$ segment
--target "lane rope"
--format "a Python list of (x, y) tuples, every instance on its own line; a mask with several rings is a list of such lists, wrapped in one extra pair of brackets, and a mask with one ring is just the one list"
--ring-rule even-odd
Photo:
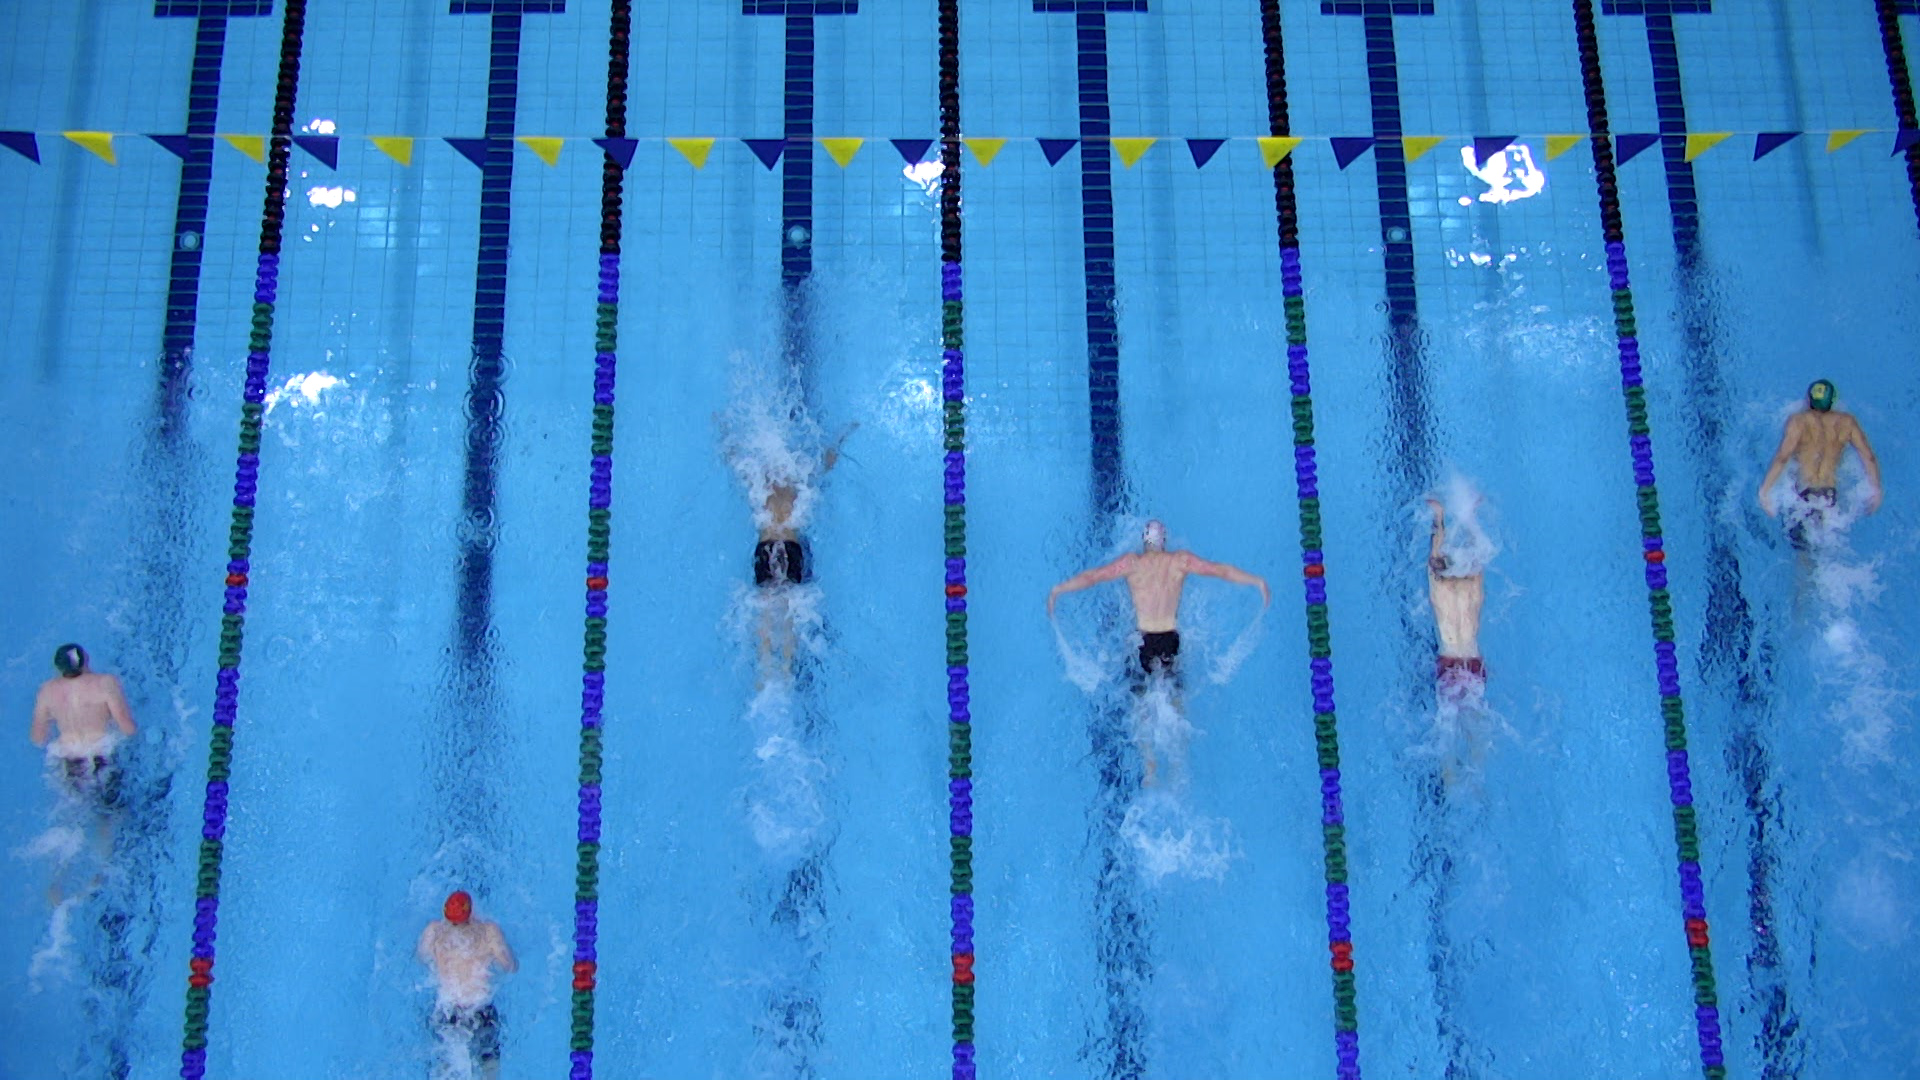
[(1684, 930), (1690, 958), (1700, 1059), (1706, 1080), (1723, 1080), (1726, 1075), (1701, 868), (1697, 816), (1692, 794), (1685, 722), (1677, 665), (1674, 625), (1655, 478), (1650, 427), (1624, 239), (1624, 231), (1592, 0), (1574, 0), (1573, 5), (1614, 316), (1622, 384), (1626, 407), (1654, 642), (1654, 650), (1679, 868)]
[[(1302, 556), (1315, 745), (1321, 783), (1324, 865), (1329, 950), (1333, 984), (1336, 1073), (1339, 1080), (1358, 1080), (1361, 1076), (1348, 871), (1326, 577), (1314, 434), (1314, 423), (1294, 172), (1290, 155), (1274, 164), (1275, 201), (1281, 263), (1298, 509)], [(1265, 72), (1270, 128), (1274, 138), (1291, 134), (1279, 0), (1261, 0), (1261, 14), (1266, 66)]]
[(202, 833), (196, 880), (196, 897), (180, 1071), (183, 1080), (200, 1080), (205, 1073), (219, 903), (239, 681), (264, 416), (297, 87), (304, 28), (305, 0), (286, 0), (276, 89), (242, 405), (227, 564)]
[(944, 472), (945, 633), (948, 686), (952, 1080), (974, 1080), (976, 1073), (974, 1031), (975, 974), (972, 845), (973, 822), (971, 717), (968, 661), (965, 494), (965, 394), (962, 289), (962, 221), (958, 0), (940, 0), (938, 28), (941, 171), (940, 182), (941, 314)]
[[(592, 1080), (595, 995), (597, 983), (597, 936), (599, 861), (602, 820), (602, 733), (607, 644), (615, 383), (624, 168), (612, 153), (603, 157), (598, 289), (595, 322), (595, 364), (588, 513), (582, 704), (579, 758), (578, 821), (569, 1080)], [(606, 126), (608, 140), (625, 138), (631, 23), (631, 0), (611, 0)]]

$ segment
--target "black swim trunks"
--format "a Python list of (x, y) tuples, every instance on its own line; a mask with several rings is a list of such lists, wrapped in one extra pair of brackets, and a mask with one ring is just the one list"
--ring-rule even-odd
[(1799, 492), (1799, 504), (1788, 509), (1788, 538), (1795, 549), (1801, 551), (1809, 550), (1811, 543), (1807, 535), (1808, 528), (1818, 531), (1824, 526), (1827, 512), (1837, 507), (1837, 489), (1833, 487), (1803, 488)]
[(107, 756), (95, 755), (90, 757), (62, 758), (64, 786), (72, 796), (88, 803), (95, 809), (102, 812), (117, 809), (121, 800), (119, 771)]
[(805, 558), (802, 546), (796, 539), (759, 541), (754, 550), (754, 579), (757, 586), (802, 583), (805, 577)]
[(474, 1059), (480, 1062), (498, 1061), (501, 1053), (499, 1016), (494, 1006), (490, 1004), (477, 1007), (455, 1006), (442, 1006), (436, 1009), (433, 1019), (434, 1028), (441, 1036), (464, 1041)]
[(1173, 675), (1180, 646), (1180, 637), (1177, 631), (1161, 632), (1143, 632), (1138, 655), (1139, 672), (1144, 676), (1160, 673)]

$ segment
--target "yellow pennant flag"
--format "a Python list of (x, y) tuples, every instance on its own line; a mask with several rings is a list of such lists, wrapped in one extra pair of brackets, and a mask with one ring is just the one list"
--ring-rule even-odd
[(864, 143), (864, 138), (845, 137), (847, 138), (823, 138), (818, 140), (842, 169), (848, 166)]
[(668, 144), (682, 155), (696, 169), (703, 168), (717, 139), (710, 137), (667, 138)]
[(254, 135), (237, 135), (227, 134), (220, 137), (239, 152), (258, 162), (265, 163), (265, 137)]
[(1867, 133), (1867, 129), (1848, 129), (1830, 132), (1826, 145), (1827, 152), (1831, 153), (1852, 142)]
[(993, 160), (1004, 147), (1007, 142), (1007, 138), (964, 138), (963, 143), (972, 150), (982, 166), (990, 166)]
[(1270, 169), (1276, 166), (1304, 141), (1301, 137), (1259, 137), (1257, 141), (1264, 165)]
[(1415, 161), (1445, 141), (1445, 136), (1419, 136), (1417, 137), (1403, 137), (1401, 141), (1405, 158), (1409, 162)]
[(1111, 143), (1123, 166), (1132, 168), (1156, 142), (1158, 138), (1129, 137), (1131, 138), (1112, 138)]
[(111, 165), (118, 165), (113, 146), (113, 134), (108, 132), (86, 131), (64, 131), (64, 137), (95, 154)]
[(550, 167), (556, 166), (565, 140), (557, 137), (545, 137), (517, 136), (516, 140), (533, 152)]
[(1685, 162), (1691, 162), (1703, 153), (1731, 137), (1732, 132), (1711, 132), (1709, 133), (1690, 133), (1687, 138), (1684, 156)]
[(1552, 161), (1585, 140), (1586, 135), (1548, 135), (1546, 139), (1547, 159)]
[(410, 167), (414, 141), (413, 137), (370, 137), (370, 142), (379, 150), (404, 167)]

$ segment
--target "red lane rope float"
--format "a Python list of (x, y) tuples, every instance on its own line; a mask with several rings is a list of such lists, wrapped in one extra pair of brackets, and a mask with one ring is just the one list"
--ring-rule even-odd
[(609, 577), (615, 385), (624, 164), (613, 154), (614, 140), (625, 140), (631, 21), (631, 0), (613, 0), (610, 19), (606, 119), (606, 156), (603, 162), (601, 235), (595, 329), (595, 374), (591, 432), (582, 703), (579, 758), (578, 817), (573, 978), (571, 984), (570, 1080), (592, 1080), (595, 995), (597, 984), (598, 871), (602, 820), (602, 743)]
[(974, 1008), (975, 992), (973, 916), (971, 724), (966, 617), (965, 428), (964, 326), (962, 300), (962, 219), (959, 33), (958, 0), (940, 0), (938, 22), (938, 93), (941, 131), (940, 220), (942, 315), (942, 389), (943, 393), (945, 605), (949, 719), (949, 755), (952, 1080), (975, 1080)]
[(1726, 1075), (1700, 863), (1700, 845), (1691, 786), (1685, 721), (1677, 668), (1674, 626), (1653, 462), (1651, 436), (1624, 241), (1624, 233), (1604, 87), (1591, 0), (1574, 0), (1573, 5), (1614, 313), (1622, 385), (1625, 398), (1654, 639), (1654, 650), (1679, 864), (1684, 930), (1690, 955), (1700, 1058), (1706, 1080), (1723, 1080)]
[[(1333, 985), (1336, 1076), (1341, 1080), (1360, 1080), (1355, 968), (1350, 920), (1350, 902), (1326, 575), (1317, 471), (1295, 178), (1290, 157), (1282, 157), (1274, 166), (1275, 201), (1281, 262), (1298, 504), (1308, 636), (1314, 736), (1321, 779), (1323, 847), (1329, 951)], [(1260, 0), (1271, 135), (1285, 138), (1291, 133), (1279, 0)]]
[(204, 1076), (217, 931), (218, 911), (241, 656), (264, 415), (296, 96), (304, 28), (305, 0), (286, 0), (268, 160), (263, 216), (244, 386), (217, 668), (216, 693), (196, 885), (195, 913), (185, 1010), (180, 1076), (185, 1080), (199, 1080)]

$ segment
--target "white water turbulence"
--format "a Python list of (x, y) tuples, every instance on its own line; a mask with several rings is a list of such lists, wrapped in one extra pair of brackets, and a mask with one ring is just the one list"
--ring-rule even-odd
[(1155, 675), (1134, 702), (1129, 717), (1145, 769), (1144, 784), (1125, 811), (1119, 832), (1135, 851), (1139, 871), (1150, 885), (1171, 877), (1221, 881), (1240, 854), (1234, 847), (1231, 822), (1198, 813), (1189, 803), (1191, 779), (1186, 752), (1196, 730), (1184, 714), (1177, 690), (1166, 677)]
[(1892, 666), (1874, 645), (1861, 619), (1880, 596), (1879, 559), (1861, 559), (1852, 552), (1845, 531), (1859, 517), (1864, 493), (1855, 489), (1837, 508), (1819, 516), (1791, 504), (1785, 511), (1789, 526), (1799, 523), (1808, 546), (1805, 571), (1812, 598), (1813, 659), (1816, 681), (1829, 705), (1826, 713), (1839, 732), (1842, 762), (1856, 770), (1895, 763), (1894, 741), (1901, 725), (1898, 718), (1913, 694), (1899, 687)]
[[(1448, 576), (1463, 576), (1485, 572), (1501, 549), (1493, 534), (1493, 515), (1482, 492), (1472, 479), (1451, 468), (1431, 496), (1441, 502), (1445, 512), (1446, 535), (1442, 550), (1449, 563)], [(1430, 509), (1423, 504), (1412, 510), (1419, 520), (1422, 536), (1430, 520)]]

